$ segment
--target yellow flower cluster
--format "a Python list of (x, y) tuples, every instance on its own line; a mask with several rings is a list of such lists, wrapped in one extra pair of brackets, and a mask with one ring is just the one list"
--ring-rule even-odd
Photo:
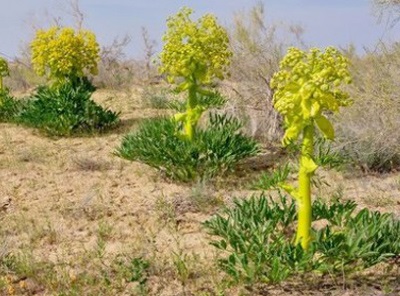
[(0, 77), (4, 77), (9, 75), (9, 69), (8, 64), (6, 60), (4, 58), (0, 57)]
[(37, 74), (41, 76), (46, 76), (52, 80), (58, 80), (70, 79), (84, 76), (86, 71), (94, 75), (98, 74), (97, 64), (99, 60), (99, 53), (100, 49), (93, 32), (82, 30), (76, 32), (71, 28), (63, 28), (53, 27), (48, 30), (37, 30), (35, 38), (30, 45), (32, 50), (32, 63)]
[(166, 74), (170, 83), (178, 83), (182, 78), (185, 82), (181, 84), (181, 90), (187, 89), (190, 84), (203, 85), (210, 84), (215, 78), (222, 79), (226, 76), (232, 53), (229, 48), (229, 40), (226, 30), (218, 24), (214, 15), (206, 14), (195, 22), (189, 18), (193, 12), (190, 8), (184, 7), (178, 13), (167, 20), (167, 30), (163, 38), (164, 44), (162, 52), (160, 56), (161, 63), (160, 72)]
[(337, 112), (340, 106), (346, 106), (351, 103), (348, 94), (338, 88), (343, 83), (351, 83), (350, 74), (348, 68), (348, 60), (335, 48), (329, 47), (323, 52), (316, 48), (312, 49), (307, 53), (297, 48), (292, 47), (280, 63), (280, 71), (276, 73), (271, 81), (271, 87), (275, 89), (274, 98), (274, 108), (283, 115), (286, 127), (286, 132), (283, 139), (285, 145), (297, 139), (305, 127), (311, 125), (315, 122), (326, 138), (330, 139), (334, 139), (334, 131), (330, 122), (322, 113), (325, 111)]

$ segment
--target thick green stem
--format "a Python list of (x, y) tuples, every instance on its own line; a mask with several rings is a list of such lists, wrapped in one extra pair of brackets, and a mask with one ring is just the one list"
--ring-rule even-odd
[(196, 107), (198, 103), (197, 96), (197, 89), (196, 85), (194, 85), (189, 88), (189, 96), (187, 102), (187, 112), (188, 116), (186, 121), (184, 125), (185, 132), (190, 142), (194, 139), (197, 122), (194, 122), (191, 115)]
[(312, 124), (304, 128), (303, 135), (303, 140), (301, 152), (299, 174), (298, 205), (298, 224), (296, 236), (296, 244), (300, 243), (303, 249), (307, 249), (311, 240), (310, 234), (312, 218), (311, 191), (311, 178), (316, 168), (310, 168), (310, 161), (313, 163), (312, 159), (314, 147), (313, 139), (314, 127)]

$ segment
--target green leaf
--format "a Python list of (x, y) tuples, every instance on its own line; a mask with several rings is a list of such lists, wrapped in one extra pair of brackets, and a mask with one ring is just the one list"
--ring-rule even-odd
[(187, 114), (185, 113), (178, 113), (173, 116), (173, 117), (175, 121), (180, 122), (184, 122), (186, 120)]
[(310, 174), (314, 172), (318, 167), (318, 166), (313, 160), (311, 157), (305, 157), (302, 159), (301, 168), (302, 169), (304, 169), (306, 173)]
[(315, 117), (315, 122), (316, 122), (318, 127), (327, 139), (332, 140), (334, 139), (334, 129), (331, 123), (326, 117), (322, 115), (316, 118)]
[(284, 146), (286, 146), (290, 144), (292, 142), (296, 140), (299, 136), (301, 132), (303, 127), (302, 125), (293, 124), (286, 129), (286, 130), (282, 141)]

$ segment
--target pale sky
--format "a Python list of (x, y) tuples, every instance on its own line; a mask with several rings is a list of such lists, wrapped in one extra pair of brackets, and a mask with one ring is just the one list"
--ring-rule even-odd
[[(302, 25), (305, 31), (303, 38), (307, 45), (323, 47), (330, 45), (345, 47), (350, 43), (354, 44), (360, 53), (364, 47), (372, 48), (381, 39), (392, 41), (400, 41), (400, 24), (390, 30), (383, 24), (377, 24), (377, 18), (373, 14), (373, 7), (370, 0), (262, 0), (265, 6), (266, 18), (270, 22), (282, 22)], [(140, 57), (143, 52), (143, 45), (140, 35), (141, 27), (147, 27), (151, 37), (161, 46), (161, 37), (165, 29), (165, 21), (168, 16), (175, 13), (181, 6), (188, 6), (194, 9), (197, 16), (209, 12), (215, 14), (223, 25), (227, 26), (231, 24), (234, 13), (255, 6), (256, 0), (126, 0), (80, 0), (81, 10), (86, 14), (84, 27), (95, 31), (100, 45), (107, 45), (117, 36), (132, 35), (132, 41), (127, 50), (127, 54), (131, 56)], [(19, 54), (21, 46), (28, 43), (33, 36), (32, 23), (44, 27), (48, 27), (50, 19), (49, 15), (56, 16), (63, 15), (63, 7), (68, 0), (0, 0), (0, 54), (11, 58)]]

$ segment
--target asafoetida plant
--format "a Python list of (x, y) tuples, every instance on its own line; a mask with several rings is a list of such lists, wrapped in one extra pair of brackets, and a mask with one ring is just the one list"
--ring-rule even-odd
[(275, 91), (273, 98), (274, 106), (283, 117), (286, 130), (282, 141), (285, 146), (296, 141), (301, 135), (302, 139), (298, 185), (298, 189), (288, 184), (279, 185), (298, 201), (298, 223), (296, 237), (296, 244), (300, 243), (303, 248), (307, 249), (311, 239), (310, 234), (312, 214), (311, 199), (311, 178), (318, 166), (313, 160), (315, 127), (316, 125), (326, 139), (334, 140), (334, 128), (323, 112), (339, 112), (339, 107), (349, 105), (351, 101), (348, 94), (338, 87), (343, 83), (350, 83), (351, 79), (348, 67), (348, 60), (335, 48), (329, 47), (323, 52), (316, 48), (312, 49), (307, 53), (297, 48), (292, 47), (280, 63), (280, 70), (272, 77), (271, 86)]
[(228, 35), (225, 29), (218, 24), (216, 17), (210, 14), (206, 14), (196, 21), (192, 21), (190, 18), (193, 12), (190, 8), (184, 7), (175, 15), (170, 17), (167, 21), (167, 31), (163, 37), (164, 45), (160, 57), (161, 65), (159, 69), (160, 73), (165, 74), (169, 82), (177, 85), (177, 90), (180, 92), (188, 91), (187, 107), (186, 112), (177, 114), (176, 113), (175, 120), (183, 123), (184, 130), (181, 134), (182, 137), (189, 140), (193, 140), (197, 123), (201, 115), (205, 109), (198, 101), (198, 95), (210, 95), (208, 88), (216, 79), (223, 79), (227, 74), (230, 61), (232, 54), (229, 48), (229, 42)]

